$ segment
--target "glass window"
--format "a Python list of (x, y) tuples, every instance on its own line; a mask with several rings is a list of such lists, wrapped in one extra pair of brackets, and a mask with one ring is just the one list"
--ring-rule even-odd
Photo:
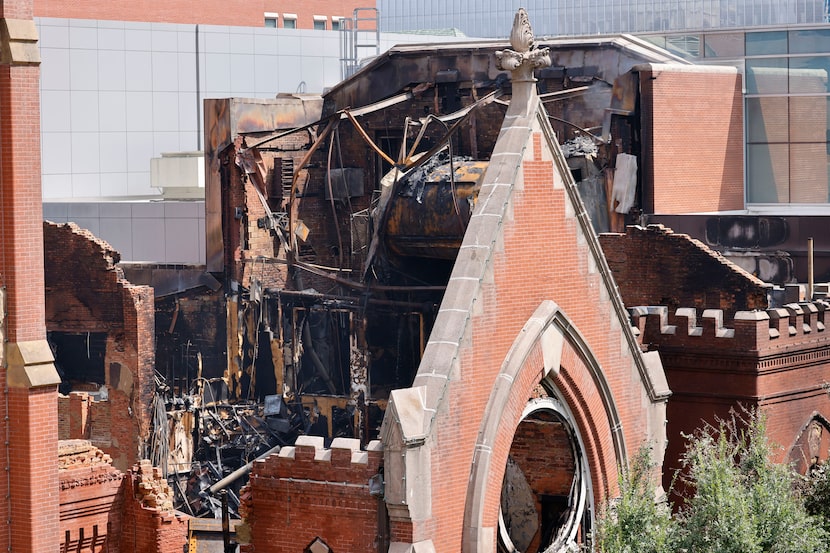
[(747, 143), (785, 142), (789, 141), (788, 126), (788, 99), (784, 97), (764, 97), (760, 98), (746, 98), (746, 115)]
[(827, 87), (828, 75), (830, 72), (830, 56), (811, 56), (807, 57), (791, 57), (789, 64), (789, 93), (825, 93), (828, 91)]
[(266, 17), (264, 20), (264, 26), (268, 28), (276, 28), (277, 26), (277, 20), (276, 18)]
[(787, 54), (787, 31), (774, 31), (772, 32), (764, 32), (746, 33), (746, 56), (777, 54)]
[(334, 30), (340, 30), (342, 27), (342, 18), (338, 17), (333, 17), (332, 20), (331, 25), (331, 29)]
[(663, 36), (644, 36), (640, 37), (652, 43), (661, 48), (666, 48), (666, 38)]
[(789, 193), (789, 144), (747, 144), (747, 203), (786, 203), (790, 202)]
[(704, 57), (718, 57), (739, 58), (744, 56), (744, 37), (743, 33), (737, 33), (719, 34), (709, 34), (704, 36)]
[(830, 29), (807, 29), (803, 30), (794, 30), (789, 32), (789, 53), (820, 53), (830, 51)]
[(823, 143), (803, 144), (793, 145), (790, 149), (790, 203), (828, 203), (828, 159), (827, 144)]
[(685, 58), (695, 58), (700, 57), (700, 37), (697, 35), (677, 35), (666, 37), (666, 49), (675, 54)]
[(746, 90), (748, 94), (784, 94), (788, 92), (788, 81), (787, 58), (768, 58), (764, 59), (747, 59), (745, 64), (746, 68), (745, 76), (746, 80)]
[(827, 96), (797, 96), (789, 98), (789, 141), (794, 143), (815, 142), (824, 144), (827, 140), (828, 118), (828, 100), (830, 100)]
[(326, 21), (315, 20), (313, 24), (313, 28), (316, 30), (326, 30)]
[(296, 28), (296, 19), (283, 18), (283, 27), (288, 29), (292, 29)]

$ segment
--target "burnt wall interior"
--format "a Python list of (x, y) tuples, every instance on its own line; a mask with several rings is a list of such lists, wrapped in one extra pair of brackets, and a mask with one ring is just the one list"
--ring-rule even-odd
[(644, 305), (665, 305), (673, 309), (680, 307), (694, 307), (701, 313), (707, 309), (720, 309), (730, 318), (738, 310), (766, 309), (769, 305), (768, 296), (772, 287), (730, 262), (699, 241), (660, 225), (650, 225), (646, 227), (630, 226), (624, 234), (603, 234), (599, 237), (610, 268), (618, 285), (624, 304), (629, 307)]
[(501, 493), (501, 511), (503, 524), (515, 548), (520, 551), (544, 551), (555, 541), (577, 500), (579, 486), (574, 484), (577, 474), (575, 445), (567, 424), (551, 411), (536, 411), (521, 422), (516, 430), (510, 450)]
[(155, 323), (156, 329), (156, 370), (177, 393), (186, 393), (199, 378), (213, 379), (223, 377), (227, 364), (227, 343), (226, 328), (224, 323), (226, 306), (223, 292), (199, 288), (156, 298)]
[[(357, 76), (335, 87), (319, 102), (304, 95), (281, 96), (272, 101), (208, 100), (205, 107), (208, 256), (211, 260), (211, 229), (221, 230), (221, 270), (211, 273), (222, 285), (215, 293), (201, 289), (159, 297), (156, 317), (158, 400), (168, 410), (164, 419), (155, 410), (157, 426), (169, 431), (154, 433), (153, 455), (166, 461), (182, 509), (197, 515), (217, 513), (216, 481), (241, 471), (227, 487), (231, 513), (236, 514), (246, 465), (269, 449), (293, 443), (300, 434), (322, 437), (326, 446), (335, 438), (357, 439), (362, 448), (377, 437), (390, 391), (410, 386), (417, 370), (501, 127), (512, 90), (508, 75), (495, 67), (493, 48), (478, 45), (402, 51), (379, 57)], [(539, 90), (584, 196), (589, 199), (596, 229), (622, 228), (627, 214), (615, 213), (612, 196), (616, 155), (637, 153), (639, 145), (634, 79), (616, 82), (644, 57), (601, 39), (574, 51), (552, 45), (553, 68), (537, 73)], [(174, 443), (183, 437), (193, 448), (175, 451)], [(603, 129), (615, 139), (602, 139)]]
[[(59, 389), (64, 395), (73, 391), (90, 393), (100, 402), (94, 412), (104, 419), (93, 424), (79, 426), (82, 434), (93, 428), (106, 429), (92, 435), (73, 435), (68, 437), (92, 439), (94, 444), (110, 455), (116, 468), (124, 470), (144, 455), (150, 432), (150, 407), (154, 388), (154, 299), (151, 287), (130, 285), (117, 265), (120, 256), (109, 245), (71, 223), (60, 225), (44, 222), (44, 234), (47, 338), (53, 350), (62, 380)], [(60, 401), (61, 409), (68, 409), (69, 401)], [(60, 418), (68, 418), (69, 414), (61, 413)]]

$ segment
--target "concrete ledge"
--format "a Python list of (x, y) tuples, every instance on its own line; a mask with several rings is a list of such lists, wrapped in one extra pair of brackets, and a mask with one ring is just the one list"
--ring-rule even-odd
[(16, 388), (34, 388), (50, 386), (56, 386), (62, 381), (54, 365), (54, 360), (51, 349), (46, 340), (33, 341), (14, 343), (9, 343), (7, 348), (8, 376), (8, 386)]
[(8, 19), (4, 17), (0, 22), (0, 64), (11, 65), (39, 65), (41, 61), (37, 43), (38, 39), (37, 30), (33, 20)]

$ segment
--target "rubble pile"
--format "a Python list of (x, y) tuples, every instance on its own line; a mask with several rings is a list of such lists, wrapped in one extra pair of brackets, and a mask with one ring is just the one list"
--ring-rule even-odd
[(87, 440), (73, 439), (75, 440), (60, 440), (58, 454), (59, 470), (71, 470), (81, 468), (94, 468), (111, 466), (112, 462), (111, 456), (93, 445)]
[(133, 467), (132, 472), (137, 481), (135, 488), (138, 500), (146, 507), (167, 511), (173, 510), (173, 495), (167, 481), (164, 477), (160, 468), (152, 466), (151, 462), (145, 459)]

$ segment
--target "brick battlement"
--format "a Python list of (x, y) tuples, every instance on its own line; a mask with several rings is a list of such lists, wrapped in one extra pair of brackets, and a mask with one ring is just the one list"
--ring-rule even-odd
[(294, 446), (283, 447), (280, 451), (254, 463), (248, 485), (239, 493), (243, 504), (239, 507), (245, 523), (237, 527), (237, 537), (244, 545), (242, 551), (255, 551), (259, 553), (275, 553), (285, 551), (302, 551), (315, 539), (322, 539), (334, 551), (378, 551), (378, 513), (383, 501), (370, 486), (370, 480), (382, 471), (383, 451), (380, 441), (371, 441), (363, 452), (357, 439), (335, 438), (329, 448), (325, 448), (323, 437), (299, 436)]
[(294, 446), (283, 447), (280, 451), (254, 463), (251, 480), (276, 477), (310, 481), (335, 482), (366, 485), (369, 478), (377, 473), (383, 460), (382, 444), (376, 440), (369, 443), (365, 451), (360, 450), (360, 440), (348, 438), (335, 438), (328, 449), (323, 447), (324, 442), (322, 437), (310, 436), (298, 436)]
[(641, 306), (630, 309), (632, 323), (641, 345), (686, 348), (704, 348), (717, 351), (750, 352), (760, 355), (776, 350), (807, 349), (827, 345), (830, 341), (830, 333), (825, 330), (826, 318), (830, 303), (819, 301), (788, 304), (781, 308), (736, 312), (731, 321), (724, 322), (723, 311), (719, 309), (705, 309), (699, 317), (695, 308), (679, 308), (672, 314), (667, 306)]

